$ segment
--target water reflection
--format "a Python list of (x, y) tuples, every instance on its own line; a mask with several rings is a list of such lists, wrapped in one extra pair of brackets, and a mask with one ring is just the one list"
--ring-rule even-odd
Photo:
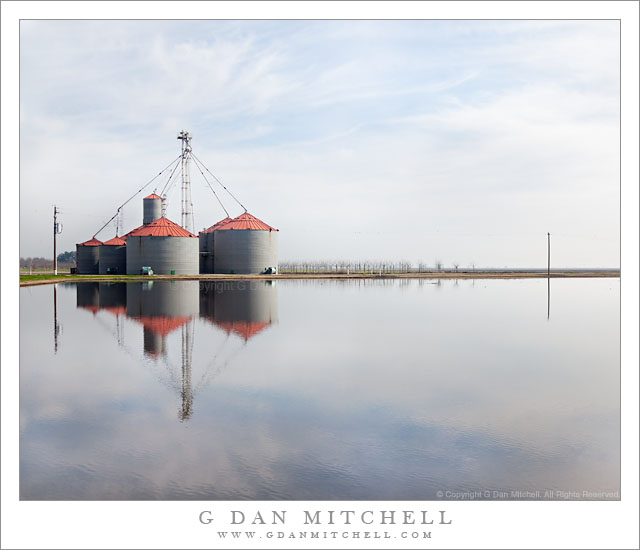
[(547, 277), (547, 320), (549, 320), (550, 316), (550, 277)]
[[(76, 284), (76, 306), (96, 314), (101, 310), (115, 315), (115, 328), (113, 332), (120, 347), (124, 347), (123, 316), (143, 326), (142, 348), (144, 356), (154, 361), (161, 361), (172, 371), (169, 378), (174, 381), (171, 385), (178, 391), (181, 398), (180, 421), (188, 420), (192, 416), (194, 395), (193, 380), (193, 351), (195, 340), (195, 319), (204, 319), (223, 331), (241, 338), (245, 343), (277, 321), (277, 289), (274, 281), (222, 281), (216, 282), (182, 281), (160, 282), (149, 281), (138, 283), (113, 283), (91, 282)], [(178, 368), (172, 365), (167, 350), (167, 336), (179, 330), (181, 334), (180, 364)], [(215, 353), (205, 370), (212, 370), (217, 357)]]
[[(545, 291), (545, 279), (527, 280), (425, 281), (279, 281), (275, 284), (171, 282), (59, 285), (53, 297), (51, 286), (20, 289), (20, 490), (22, 499), (103, 500), (159, 499), (164, 500), (430, 500), (443, 491), (544, 491), (542, 499), (565, 499), (556, 491), (572, 491), (570, 499), (615, 499), (619, 488), (619, 281), (554, 279), (554, 320), (548, 322), (540, 313)], [(58, 338), (58, 351), (52, 344), (52, 316), (65, 326)]]
[(224, 282), (202, 282), (200, 294), (200, 317), (207, 320), (228, 333), (235, 333), (247, 341), (277, 321), (278, 310), (277, 305), (276, 283), (271, 281), (261, 282), (231, 281)]
[(61, 331), (61, 326), (58, 321), (57, 312), (57, 286), (55, 283), (53, 286), (53, 298), (54, 304), (53, 308), (54, 316), (53, 332), (54, 336), (54, 353), (58, 353), (58, 339), (60, 335)]

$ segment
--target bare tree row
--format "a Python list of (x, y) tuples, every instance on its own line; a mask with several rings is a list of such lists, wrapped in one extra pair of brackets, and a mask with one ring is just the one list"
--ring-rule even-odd
[[(279, 262), (279, 268), (281, 273), (336, 273), (340, 274), (359, 273), (418, 273), (440, 271), (458, 271), (460, 264), (455, 262), (451, 268), (446, 268), (442, 262), (438, 260), (432, 266), (422, 261), (415, 265), (410, 262), (405, 260), (397, 261), (386, 261), (382, 260), (372, 261), (352, 261), (338, 260), (328, 261), (283, 261)], [(473, 267), (468, 269), (474, 269), (475, 265)]]

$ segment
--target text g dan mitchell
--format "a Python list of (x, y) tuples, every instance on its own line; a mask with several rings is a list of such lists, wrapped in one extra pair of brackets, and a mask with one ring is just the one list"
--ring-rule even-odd
[[(451, 525), (452, 521), (444, 510), (435, 511), (421, 510), (381, 510), (377, 511), (369, 510), (362, 511), (348, 510), (319, 510), (311, 511), (296, 511), (296, 523), (300, 521), (305, 525), (363, 525), (367, 526), (378, 525)], [(213, 511), (205, 510), (199, 513), (199, 523), (210, 525), (219, 520), (228, 525), (286, 525), (289, 512), (285, 510), (275, 511), (261, 511), (249, 512), (237, 510), (230, 510), (222, 518), (215, 516)]]

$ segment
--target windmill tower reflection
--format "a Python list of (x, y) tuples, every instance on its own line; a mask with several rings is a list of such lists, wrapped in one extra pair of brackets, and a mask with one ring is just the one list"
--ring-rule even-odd
[(191, 319), (188, 324), (182, 326), (182, 342), (181, 387), (181, 392), (182, 408), (180, 412), (180, 419), (183, 421), (191, 417), (193, 408), (193, 402), (194, 394), (192, 386), (192, 359), (193, 331), (194, 323)]
[[(103, 324), (106, 329), (114, 333), (119, 346), (137, 360), (138, 356), (124, 345), (124, 316), (142, 326), (143, 338), (142, 347), (144, 356), (154, 364), (163, 364), (169, 369), (169, 379), (161, 378), (180, 395), (181, 404), (178, 416), (181, 422), (192, 417), (194, 396), (227, 366), (232, 359), (228, 358), (222, 365), (219, 353), (229, 338), (236, 337), (245, 348), (249, 340), (277, 321), (277, 289), (275, 283), (268, 281), (201, 282), (197, 281), (149, 281), (141, 283), (77, 283), (77, 307), (91, 311), (98, 320), (100, 310), (114, 314), (116, 322), (115, 331)], [(227, 334), (227, 340), (215, 349), (209, 364), (205, 365), (198, 383), (194, 385), (193, 364), (196, 325), (199, 319), (209, 322)], [(180, 366), (178, 370), (171, 362), (167, 342), (169, 335), (180, 329), (181, 333)], [(211, 346), (211, 339), (207, 338), (199, 342), (201, 347)]]

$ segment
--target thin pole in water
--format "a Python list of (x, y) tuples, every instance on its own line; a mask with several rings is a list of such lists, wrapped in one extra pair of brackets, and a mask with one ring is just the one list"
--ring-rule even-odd
[(54, 307), (54, 353), (57, 353), (58, 349), (58, 337), (59, 327), (57, 319), (57, 285), (55, 284), (53, 285)]
[(548, 231), (548, 278), (550, 275), (550, 234)]
[(550, 313), (550, 234), (548, 231), (548, 268), (547, 272), (548, 278), (548, 289), (547, 287), (548, 295), (548, 305), (547, 318), (549, 321)]

